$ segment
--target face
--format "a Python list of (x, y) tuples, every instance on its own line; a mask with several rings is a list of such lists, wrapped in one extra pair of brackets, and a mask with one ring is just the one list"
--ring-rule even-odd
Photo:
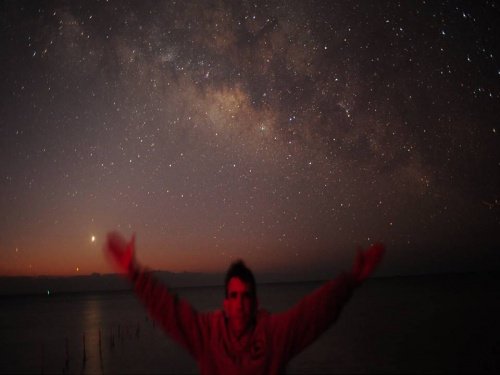
[(232, 333), (239, 337), (248, 327), (253, 317), (256, 307), (256, 302), (252, 296), (250, 285), (235, 277), (234, 277), (229, 280), (227, 287), (227, 295), (224, 301), (224, 307), (226, 315), (228, 319), (229, 328), (231, 329)]

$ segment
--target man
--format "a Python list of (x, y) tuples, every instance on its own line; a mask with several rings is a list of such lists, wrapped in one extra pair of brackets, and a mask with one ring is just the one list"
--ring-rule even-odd
[(134, 291), (145, 305), (153, 319), (160, 323), (163, 328), (170, 337), (184, 347), (197, 360), (201, 373), (212, 374), (266, 374), (284, 373), (288, 361), (310, 344), (334, 322), (355, 288), (368, 278), (382, 258), (384, 247), (380, 244), (372, 245), (365, 251), (358, 251), (352, 270), (326, 283), (304, 298), (290, 310), (276, 314), (271, 314), (258, 308), (255, 277), (242, 261), (233, 263), (227, 273), (225, 281), (226, 294), (223, 304), (223, 310), (207, 313), (199, 313), (185, 300), (179, 299), (149, 273), (137, 264), (134, 257), (135, 236), (128, 242), (117, 233), (109, 233), (105, 250), (134, 285)]

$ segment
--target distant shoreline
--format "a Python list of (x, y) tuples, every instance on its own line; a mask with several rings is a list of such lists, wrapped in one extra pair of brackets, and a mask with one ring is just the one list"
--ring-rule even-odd
[[(79, 294), (117, 292), (124, 292), (131, 291), (132, 287), (127, 280), (118, 274), (93, 274), (89, 275), (67, 276), (0, 276), (0, 298), (23, 296), (44, 296), (68, 294)], [(219, 274), (183, 273), (174, 273), (166, 271), (154, 271), (158, 278), (172, 289), (206, 288), (223, 287), (223, 275)], [(457, 272), (379, 276), (371, 280), (388, 280), (405, 279), (424, 280), (449, 279), (469, 277), (474, 279), (481, 278), (500, 278), (500, 271), (489, 271), (485, 272)], [(327, 280), (290, 280), (276, 279), (270, 276), (259, 278), (263, 281), (258, 285), (307, 284), (321, 283)]]

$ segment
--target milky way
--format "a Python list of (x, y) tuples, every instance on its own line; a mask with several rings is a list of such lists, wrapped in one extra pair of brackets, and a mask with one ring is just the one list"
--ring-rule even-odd
[(498, 255), (500, 160), (498, 132), (500, 64), (498, 46), (498, 7), (492, 0), (479, 3), (446, 2), (298, 1), (141, 1), (29, 2), (18, 1), (1, 4), (2, 83), (0, 114), (0, 274), (68, 274), (107, 271), (100, 249), (106, 232), (115, 229), (127, 235), (137, 233), (139, 259), (154, 268), (206, 271), (223, 270), (233, 258), (242, 257), (259, 271), (302, 272), (317, 276), (349, 265), (356, 246), (381, 240), (390, 248), (384, 270), (389, 273), (424, 272), (483, 268), (500, 263)]

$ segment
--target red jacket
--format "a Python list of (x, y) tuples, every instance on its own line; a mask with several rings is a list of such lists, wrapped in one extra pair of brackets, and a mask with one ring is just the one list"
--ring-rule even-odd
[(258, 311), (254, 326), (240, 341), (237, 348), (229, 336), (224, 311), (202, 313), (197, 311), (186, 301), (173, 294), (148, 272), (139, 271), (130, 276), (134, 283), (134, 290), (145, 305), (153, 319), (160, 323), (169, 336), (189, 351), (198, 363), (201, 373), (206, 374), (270, 374), (283, 373), (289, 360), (310, 344), (336, 320), (343, 306), (348, 300), (355, 286), (353, 279), (346, 273), (334, 280), (327, 282), (297, 303), (293, 308), (281, 313), (271, 314), (263, 310)]

